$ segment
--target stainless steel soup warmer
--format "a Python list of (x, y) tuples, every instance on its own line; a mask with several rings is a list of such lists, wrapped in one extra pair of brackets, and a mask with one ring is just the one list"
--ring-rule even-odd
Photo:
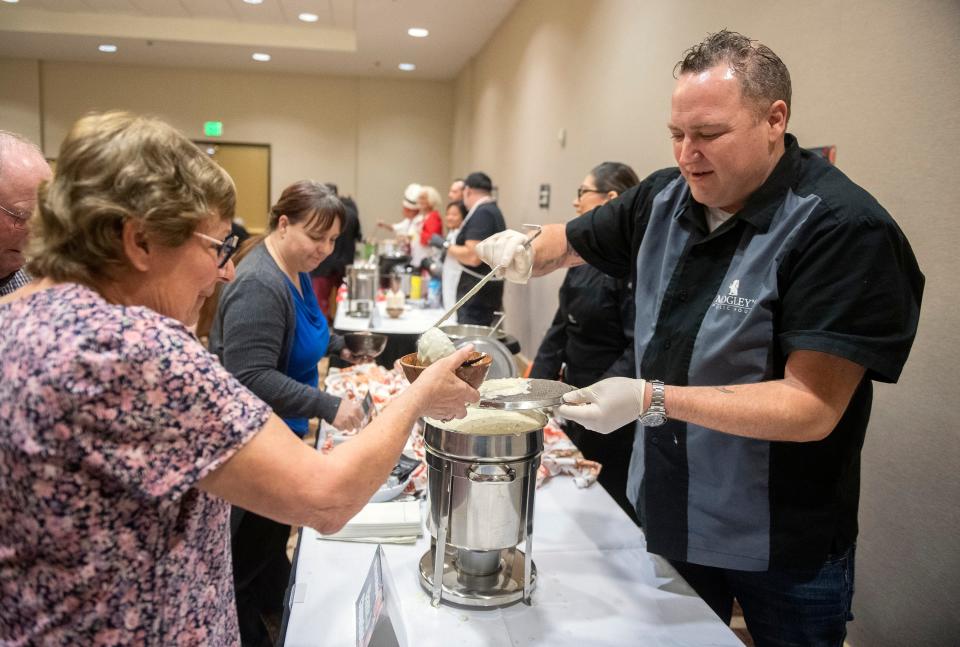
[(531, 411), (525, 413), (537, 427), (526, 432), (481, 434), (460, 432), (445, 428), (441, 422), (425, 420), (424, 436), (428, 468), (429, 528), (432, 546), (419, 562), (420, 584), (431, 594), (434, 607), (444, 603), (468, 607), (503, 607), (522, 600), (529, 605), (537, 574), (532, 558), (532, 528), (537, 472), (543, 447), (543, 428), (548, 418), (541, 412)]

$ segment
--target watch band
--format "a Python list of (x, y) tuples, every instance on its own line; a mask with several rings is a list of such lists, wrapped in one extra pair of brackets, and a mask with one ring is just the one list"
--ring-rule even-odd
[(659, 380), (648, 380), (647, 383), (651, 389), (651, 403), (647, 410), (642, 413), (639, 419), (640, 423), (647, 427), (655, 427), (664, 424), (667, 418), (665, 406), (665, 398), (664, 383)]
[(665, 404), (665, 399), (664, 382), (660, 380), (649, 380), (648, 382), (651, 386), (651, 403), (646, 413), (654, 412), (666, 415)]

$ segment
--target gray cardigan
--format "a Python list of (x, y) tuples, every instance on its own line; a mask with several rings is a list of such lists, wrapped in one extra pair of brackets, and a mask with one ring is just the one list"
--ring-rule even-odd
[[(287, 377), (288, 362), (296, 331), (296, 316), (294, 302), (283, 272), (270, 255), (264, 243), (259, 243), (244, 259), (237, 269), (236, 279), (222, 288), (217, 312), (209, 337), (210, 347), (227, 370), (283, 418), (319, 417), (328, 422), (334, 421), (341, 399)], [(342, 337), (331, 334), (328, 353), (337, 354), (344, 346)]]

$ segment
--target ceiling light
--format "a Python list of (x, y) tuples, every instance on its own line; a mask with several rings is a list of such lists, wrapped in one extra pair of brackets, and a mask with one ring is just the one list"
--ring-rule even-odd
[(252, 5), (257, 5), (262, 4), (263, 0), (242, 0), (246, 3)]
[(403, 71), (412, 71), (416, 69), (416, 65), (412, 63), (400, 63), (398, 66), (399, 69)]
[(19, 0), (3, 0), (3, 2), (5, 2), (9, 4), (15, 4), (19, 2)]
[(118, 47), (113, 44), (102, 44), (98, 46), (98, 51), (106, 53), (113, 53), (117, 51)]
[(430, 32), (425, 28), (417, 27), (413, 27), (407, 30), (408, 35), (418, 38), (424, 38), (428, 36)]
[(259, 62), (267, 62), (271, 60), (271, 55), (266, 53), (256, 52), (252, 54), (252, 59)]
[(319, 21), (319, 15), (305, 12), (298, 15), (298, 19), (301, 21), (311, 23)]

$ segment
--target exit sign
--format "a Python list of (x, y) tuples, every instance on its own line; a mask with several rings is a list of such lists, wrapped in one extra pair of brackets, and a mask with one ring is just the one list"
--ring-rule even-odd
[(204, 135), (210, 137), (218, 137), (222, 136), (223, 130), (223, 124), (219, 121), (208, 121), (204, 123)]

